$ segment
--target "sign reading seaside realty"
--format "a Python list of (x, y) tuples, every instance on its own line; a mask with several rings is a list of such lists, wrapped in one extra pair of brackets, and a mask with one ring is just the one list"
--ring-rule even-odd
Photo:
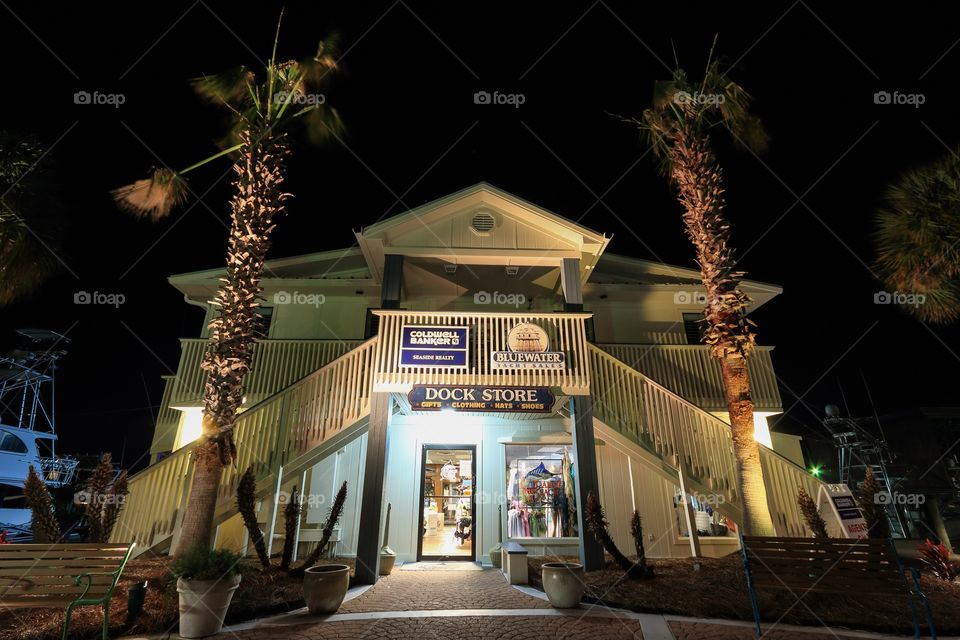
[(468, 328), (461, 326), (434, 326), (404, 325), (401, 330), (401, 343), (400, 364), (402, 368), (424, 367), (439, 368), (467, 368), (468, 360)]
[(468, 386), (446, 385), (415, 385), (407, 396), (413, 411), (437, 411), (447, 409), (458, 411), (548, 413), (552, 411), (555, 399), (549, 387)]
[(492, 351), (491, 369), (563, 369), (565, 365), (565, 355), (561, 352), (549, 352), (549, 340), (545, 331), (539, 326), (529, 323), (520, 323), (511, 329), (508, 335), (507, 342), (508, 351)]

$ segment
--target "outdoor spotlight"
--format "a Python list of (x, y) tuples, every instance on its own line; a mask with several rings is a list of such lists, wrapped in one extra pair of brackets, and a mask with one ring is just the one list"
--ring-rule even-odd
[(809, 471), (811, 475), (818, 478), (821, 476), (822, 472), (822, 467), (818, 465), (814, 466), (812, 466)]
[(519, 267), (517, 266), (506, 266), (505, 268), (506, 274), (507, 276), (511, 276), (512, 277), (517, 275), (519, 271)]
[(452, 275), (456, 273), (458, 264), (453, 263), (444, 263), (444, 270), (446, 274)]

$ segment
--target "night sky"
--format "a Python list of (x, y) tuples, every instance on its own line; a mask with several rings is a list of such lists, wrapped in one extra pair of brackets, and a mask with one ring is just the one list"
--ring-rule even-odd
[[(613, 237), (609, 251), (692, 267), (692, 250), (683, 234), (679, 207), (636, 134), (607, 113), (638, 114), (649, 103), (654, 80), (667, 78), (674, 56), (696, 77), (717, 33), (720, 53), (737, 65), (731, 75), (756, 96), (755, 107), (773, 137), (770, 151), (759, 159), (717, 137), (717, 150), (726, 175), (734, 242), (750, 278), (783, 285), (784, 293), (755, 314), (761, 344), (775, 344), (774, 360), (793, 428), (810, 440), (826, 438), (818, 421), (826, 403), (848, 404), (855, 415), (871, 414), (861, 370), (880, 414), (920, 406), (957, 406), (958, 327), (926, 326), (891, 305), (874, 305), (872, 215), (886, 184), (907, 168), (938, 159), (960, 143), (955, 86), (960, 57), (956, 16), (943, 14), (943, 4), (812, 3), (596, 3), (359, 3), (287, 2), (278, 56), (297, 59), (313, 53), (318, 37), (335, 30), (342, 35), (342, 72), (325, 93), (349, 127), (347, 138), (320, 148), (295, 143), (287, 186), (295, 195), (275, 235), (272, 258), (351, 246), (355, 229), (483, 180)], [(115, 208), (107, 191), (145, 176), (151, 166), (183, 167), (210, 154), (223, 131), (223, 113), (196, 98), (186, 79), (267, 58), (282, 3), (216, 3), (0, 3), (0, 53), (6, 68), (2, 127), (36, 135), (49, 147), (65, 205), (61, 274), (29, 298), (0, 312), (0, 346), (10, 346), (16, 327), (43, 327), (68, 334), (71, 353), (61, 362), (57, 403), (61, 450), (86, 454), (108, 449), (127, 466), (144, 466), (164, 376), (176, 370), (180, 337), (199, 335), (203, 315), (165, 281), (170, 274), (217, 267), (223, 263), (231, 175), (226, 161), (189, 174), (191, 188), (198, 194), (163, 223), (137, 222)], [(74, 305), (76, 291), (124, 294), (122, 307)], [(473, 104), (477, 91), (524, 94), (523, 106)], [(122, 106), (74, 104), (76, 91), (123, 94)], [(923, 94), (923, 105), (874, 104), (878, 91)]]

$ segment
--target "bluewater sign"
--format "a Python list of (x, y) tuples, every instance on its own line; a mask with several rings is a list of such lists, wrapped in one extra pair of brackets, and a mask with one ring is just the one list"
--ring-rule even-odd
[(548, 387), (477, 386), (441, 385), (415, 385), (408, 395), (411, 408), (416, 411), (433, 411), (448, 410), (470, 412), (507, 412), (530, 413), (550, 413), (553, 409), (555, 397)]
[(466, 369), (468, 365), (468, 328), (461, 326), (438, 326), (404, 325), (401, 330), (401, 343), (400, 364), (401, 368), (439, 368)]

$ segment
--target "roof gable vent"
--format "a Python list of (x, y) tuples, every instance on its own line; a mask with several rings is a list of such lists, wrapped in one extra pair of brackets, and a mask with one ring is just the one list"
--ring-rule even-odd
[(472, 218), (470, 225), (472, 230), (479, 235), (488, 235), (495, 226), (495, 219), (493, 215), (486, 211), (477, 212)]

